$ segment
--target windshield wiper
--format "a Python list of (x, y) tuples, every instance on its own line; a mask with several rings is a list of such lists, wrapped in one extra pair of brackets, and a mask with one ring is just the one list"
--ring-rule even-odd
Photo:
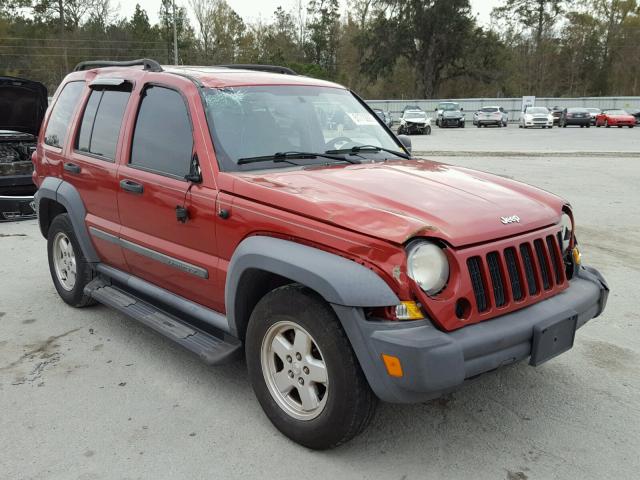
[(237, 165), (241, 165), (266, 161), (272, 161), (275, 163), (284, 162), (291, 163), (295, 165), (300, 165), (289, 161), (291, 159), (312, 159), (320, 157), (340, 162), (346, 162), (354, 164), (360, 164), (360, 160), (346, 158), (327, 154), (332, 152), (319, 153), (313, 152), (307, 152), (290, 151), (286, 152), (278, 152), (272, 155), (261, 156), (240, 158), (237, 162)]
[(410, 159), (410, 156), (405, 153), (397, 151), (391, 149), (387, 149), (383, 147), (371, 145), (360, 145), (345, 149), (329, 150), (324, 153), (332, 154), (349, 153), (354, 154), (359, 153), (365, 151), (378, 152), (382, 151), (396, 155), (402, 158)]

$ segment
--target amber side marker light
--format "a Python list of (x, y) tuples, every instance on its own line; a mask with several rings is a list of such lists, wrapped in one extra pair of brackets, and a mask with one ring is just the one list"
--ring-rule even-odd
[(575, 264), (578, 265), (581, 263), (581, 254), (578, 248), (579, 247), (574, 247), (573, 251), (572, 252), (573, 259)]
[(394, 377), (403, 377), (403, 372), (401, 363), (399, 358), (391, 355), (382, 354), (382, 358), (386, 368), (388, 375)]

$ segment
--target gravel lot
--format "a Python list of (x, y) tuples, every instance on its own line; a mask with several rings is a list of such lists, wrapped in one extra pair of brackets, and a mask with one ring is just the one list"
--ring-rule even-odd
[[(166, 479), (237, 478), (374, 479), (583, 479), (636, 478), (640, 467), (640, 317), (635, 301), (640, 280), (640, 159), (561, 156), (504, 156), (446, 157), (442, 160), (509, 176), (562, 194), (574, 204), (584, 261), (601, 269), (612, 289), (606, 313), (579, 331), (574, 350), (536, 369), (521, 363), (487, 375), (456, 393), (433, 402), (409, 406), (381, 405), (370, 429), (354, 441), (332, 452), (311, 452), (290, 442), (271, 426), (253, 396), (243, 362), (212, 369), (157, 334), (104, 307), (74, 310), (61, 303), (52, 285), (47, 267), (45, 243), (33, 221), (0, 225), (0, 479)], [(523, 131), (516, 128), (467, 130), (434, 130), (434, 136), (413, 140), (422, 150), (465, 149), (485, 152), (500, 137), (496, 148), (559, 151), (564, 149), (637, 152), (640, 129)]]

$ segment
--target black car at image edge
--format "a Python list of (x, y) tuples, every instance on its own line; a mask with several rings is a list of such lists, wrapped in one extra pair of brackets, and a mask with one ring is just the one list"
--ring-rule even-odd
[(24, 79), (4, 76), (0, 78), (0, 148), (0, 221), (34, 217), (33, 198), (36, 188), (32, 180), (33, 167), (31, 156), (36, 147), (36, 138), (47, 107), (47, 88), (41, 83)]

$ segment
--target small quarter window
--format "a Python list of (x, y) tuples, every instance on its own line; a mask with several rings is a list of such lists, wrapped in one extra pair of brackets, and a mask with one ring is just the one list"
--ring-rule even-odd
[(59, 148), (63, 147), (69, 125), (71, 121), (74, 110), (84, 87), (84, 82), (79, 81), (70, 82), (65, 85), (56, 102), (51, 113), (47, 126), (45, 134), (45, 144)]
[(93, 90), (88, 100), (75, 146), (77, 150), (99, 156), (111, 160), (115, 160), (116, 149), (124, 114), (130, 95), (130, 86), (126, 89), (111, 89)]
[(190, 119), (185, 101), (177, 91), (167, 88), (152, 86), (146, 89), (138, 113), (132, 144), (130, 164), (135, 167), (182, 178), (189, 173), (193, 149), (193, 137)]

